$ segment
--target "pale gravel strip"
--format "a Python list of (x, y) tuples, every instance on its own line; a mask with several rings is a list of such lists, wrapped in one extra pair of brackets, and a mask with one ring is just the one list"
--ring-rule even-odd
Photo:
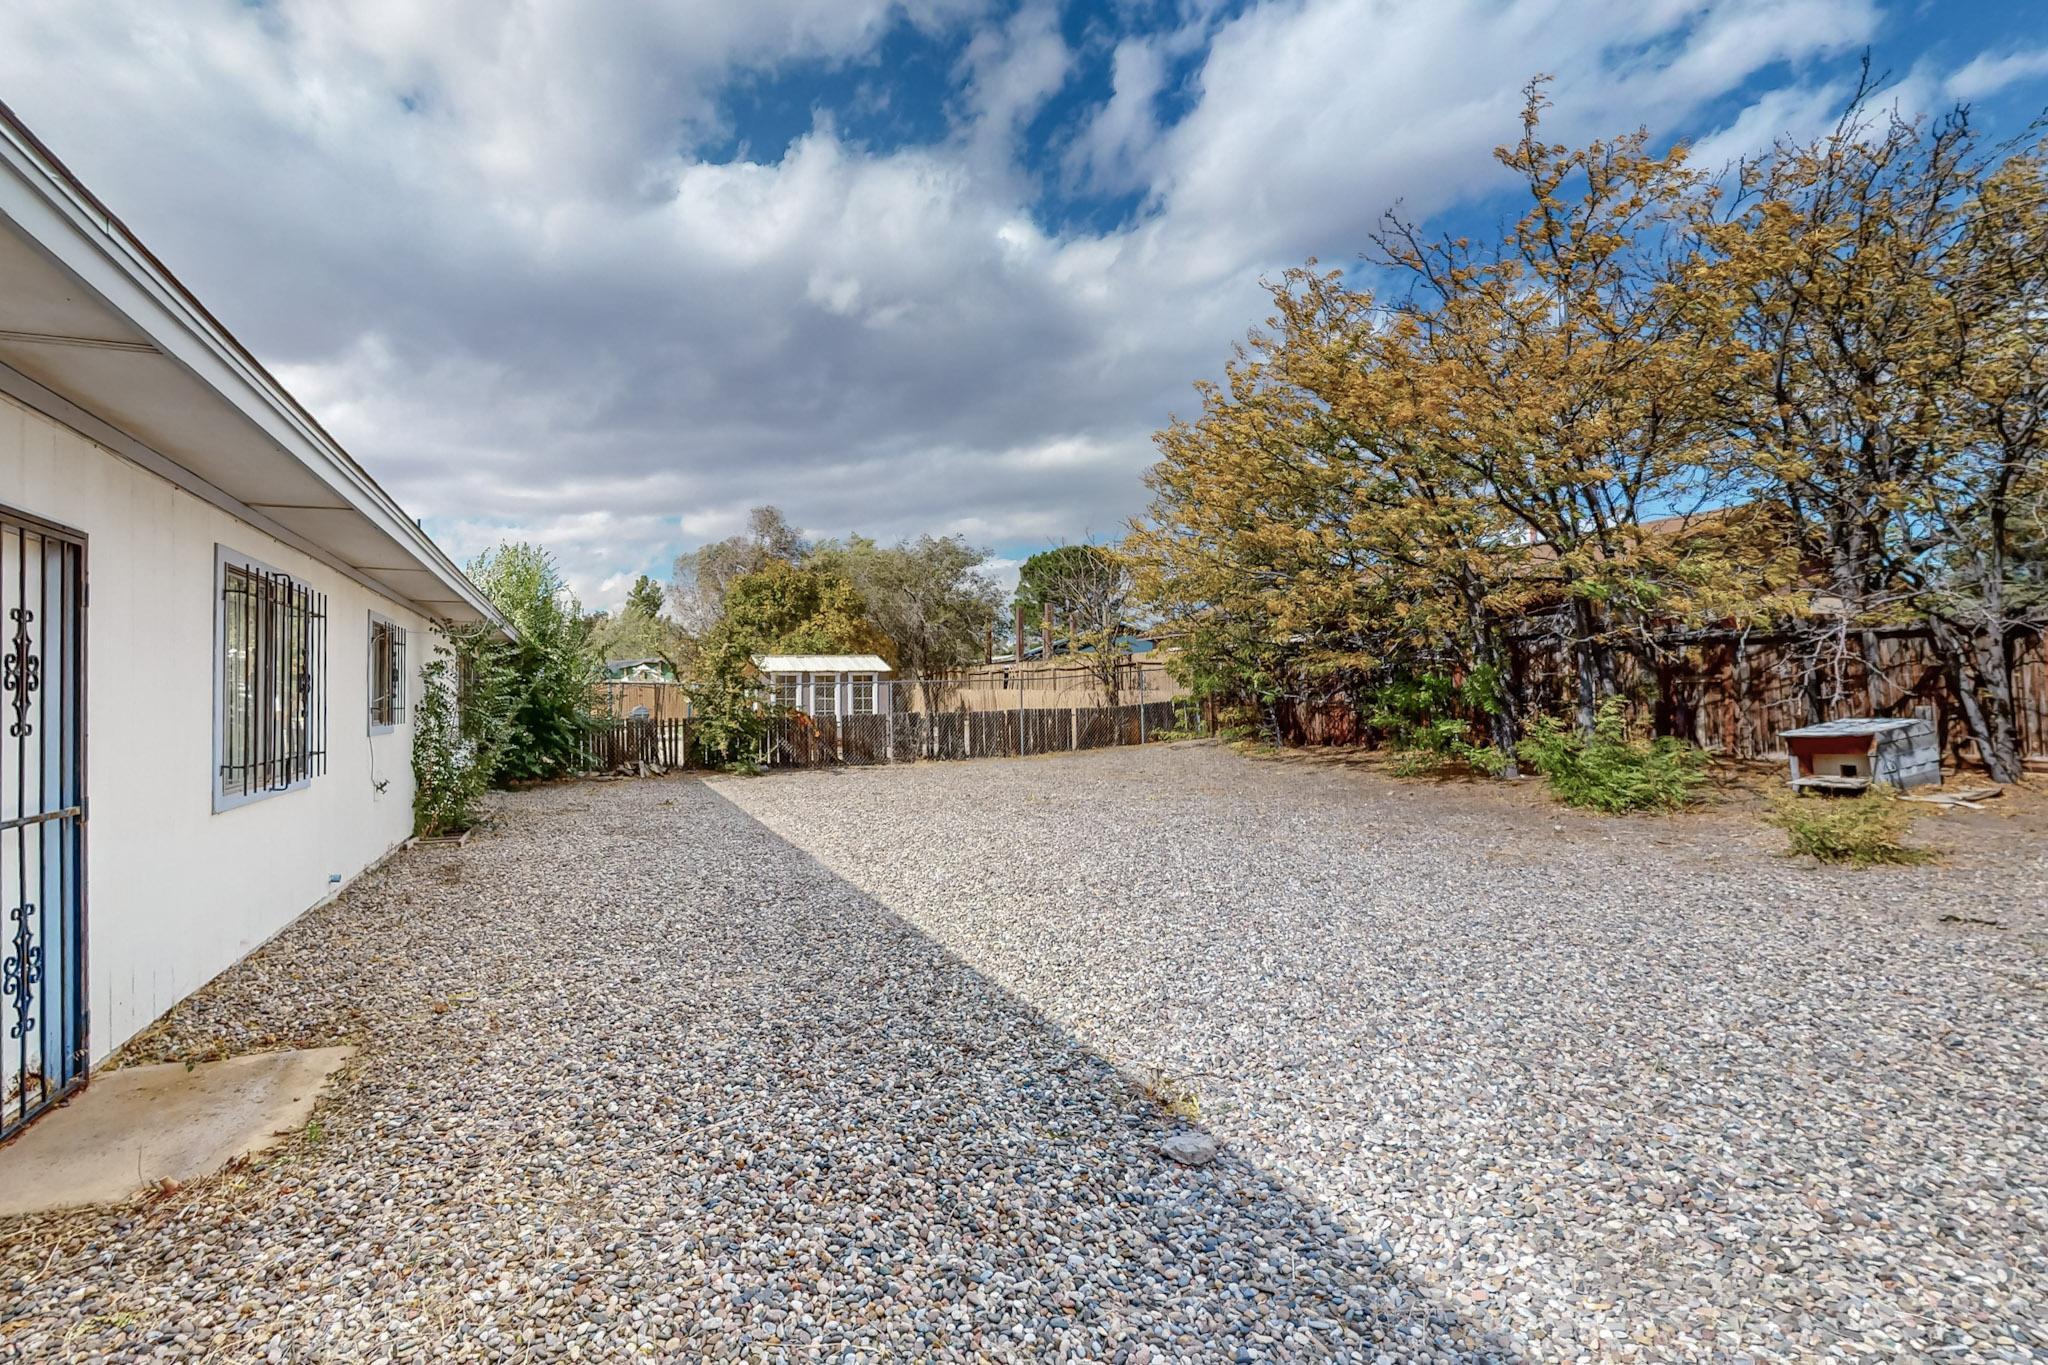
[[(1276, 1174), (1391, 1255), (1391, 1267), (1475, 1324), (1542, 1358), (2031, 1360), (2048, 1357), (2048, 966), (2048, 848), (2008, 839), (1927, 869), (1825, 870), (1775, 856), (1770, 833), (1732, 819), (1597, 820), (1498, 797), (1298, 764), (1255, 763), (1206, 744), (1059, 757), (719, 780), (719, 790), (1104, 1056), (1194, 1079), (1208, 1123), (1238, 1155)], [(1944, 913), (2002, 926), (1942, 923)]]
[(225, 975), (130, 1050), (132, 1060), (192, 1058), (348, 1037), (363, 1049), (307, 1135), (266, 1165), (201, 1183), (153, 1203), (0, 1224), (0, 1357), (22, 1361), (244, 1360), (1015, 1359), (1501, 1358), (1467, 1316), (1418, 1293), (1387, 1267), (1392, 1250), (1352, 1236), (1237, 1153), (1196, 1171), (1166, 1163), (1154, 1146), (1176, 1128), (1098, 1057), (695, 780), (555, 786), (506, 798), (499, 826), (464, 849), (406, 853)]

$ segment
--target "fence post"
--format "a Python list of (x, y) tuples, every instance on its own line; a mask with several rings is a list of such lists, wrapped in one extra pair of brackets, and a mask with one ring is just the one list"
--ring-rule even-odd
[(1138, 717), (1139, 741), (1140, 746), (1147, 742), (1146, 715), (1146, 706), (1142, 699), (1142, 692), (1141, 699), (1137, 706)]
[(1078, 751), (1078, 708), (1069, 708), (1070, 714), (1069, 737), (1069, 752)]

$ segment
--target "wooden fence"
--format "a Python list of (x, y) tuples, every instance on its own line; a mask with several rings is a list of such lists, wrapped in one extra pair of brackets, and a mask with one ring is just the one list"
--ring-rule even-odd
[(633, 718), (659, 720), (690, 717), (691, 709), (686, 689), (678, 682), (631, 680), (603, 680), (594, 685), (592, 691), (592, 711), (612, 720)]
[[(999, 711), (1017, 708), (1084, 709), (1101, 704), (1104, 693), (1096, 673), (1070, 656), (1055, 656), (1051, 661), (1034, 659), (1021, 663), (993, 663), (935, 674), (923, 681), (932, 683), (939, 696), (938, 710)], [(1175, 700), (1187, 695), (1184, 688), (1173, 679), (1163, 662), (1140, 657), (1123, 660), (1116, 668), (1116, 694), (1123, 705)], [(901, 710), (925, 710), (925, 688), (919, 680), (905, 677), (894, 680), (893, 691)]]
[[(1839, 653), (1816, 662), (1786, 638), (1758, 634), (1720, 636), (1665, 650), (1655, 665), (1638, 665), (1626, 684), (1649, 699), (1634, 709), (1655, 734), (1673, 736), (1738, 759), (1782, 758), (1778, 735), (1787, 729), (1840, 717), (1926, 715), (1934, 721), (1952, 765), (1978, 762), (1948, 679), (1923, 636), (1911, 629), (1876, 632), (1873, 657), (1867, 661), (1853, 636)], [(2048, 651), (2039, 640), (2022, 640), (2014, 678), (2022, 752), (2031, 764), (2048, 763)], [(1314, 745), (1369, 743), (1373, 738), (1347, 699), (1286, 703), (1277, 717), (1282, 735), (1290, 743)], [(1568, 658), (1549, 640), (1516, 641), (1514, 663), (1531, 710), (1563, 713), (1573, 692)]]
[(598, 719), (584, 741), (584, 771), (599, 772), (637, 771), (640, 766), (667, 769), (687, 766), (689, 761), (688, 722), (679, 718), (656, 720), (646, 718)]
[[(931, 713), (901, 712), (822, 719), (799, 715), (774, 719), (757, 757), (768, 767), (864, 766), (931, 760), (1013, 757), (1141, 744), (1203, 724), (1202, 713), (1192, 703), (1159, 702), (1108, 707)], [(701, 766), (704, 757), (693, 749), (688, 719), (599, 720), (585, 746), (586, 771), (614, 772)]]

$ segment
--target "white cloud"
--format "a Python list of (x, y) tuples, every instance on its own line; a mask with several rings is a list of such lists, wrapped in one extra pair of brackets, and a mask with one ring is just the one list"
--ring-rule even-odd
[[(1226, 18), (1193, 4), (1177, 28), (1115, 48), (1113, 97), (1067, 125), (1066, 174), (1102, 190), (1144, 194), (1141, 219), (1106, 231), (1056, 230), (1034, 214), (1045, 188), (1021, 169), (1020, 142), (1078, 66), (1051, 5), (1036, 0), (969, 36), (955, 76), (954, 127), (928, 146), (876, 151), (846, 140), (827, 119), (765, 161), (705, 162), (694, 150), (729, 137), (719, 96), (736, 72), (871, 61), (897, 15), (935, 32), (965, 32), (982, 0), (632, 3), (628, 0), (369, 0), (163, 6), (152, 0), (17, 0), (0, 12), (0, 90), (402, 500), (464, 556), (507, 534), (547, 543), (592, 603), (689, 545), (736, 530), (748, 505), (774, 501), (816, 534), (954, 532), (1005, 545), (1111, 535), (1140, 504), (1151, 435), (1266, 308), (1259, 281), (1308, 255), (1347, 258), (1391, 203), (1424, 214), (1498, 185), (1489, 149), (1514, 135), (1522, 82), (1552, 71), (1560, 137), (1679, 127), (1760, 71), (1854, 49), (1875, 30), (1869, 0), (1285, 0)], [(1729, 145), (1800, 119), (1818, 96), (1788, 81), (1722, 130)], [(1158, 110), (1171, 70), (1206, 42), (1186, 119), (1161, 129)]]
[(1339, 243), (1355, 251), (1365, 230), (1397, 199), (1409, 215), (1423, 216), (1502, 184), (1489, 151), (1517, 133), (1523, 86), (1534, 74), (1551, 74), (1555, 110), (1546, 135), (1570, 141), (1641, 126), (1668, 129), (1776, 61), (1849, 51), (1866, 40), (1877, 23), (1871, 0), (1733, 0), (1720, 4), (1585, 0), (1572, 5), (1445, 0), (1431, 5), (1331, 3), (1256, 8), (1219, 31), (1201, 76), (1202, 104), (1167, 135), (1161, 190), (1167, 213), (1206, 272), (1271, 253), (1289, 258)]
[(1999, 54), (1981, 54), (1949, 76), (1944, 84), (1944, 92), (1952, 99), (1965, 101), (1979, 99), (1996, 93), (2021, 80), (2048, 75), (2048, 46)]
[(1806, 141), (1828, 130), (1840, 117), (1852, 91), (1849, 83), (1833, 82), (1815, 88), (1791, 87), (1770, 91), (1744, 108), (1731, 122), (1695, 141), (1691, 149), (1694, 162), (1707, 169), (1717, 171), (1756, 155), (1781, 139), (1795, 142)]
[(1073, 56), (1059, 31), (1057, 10), (1050, 0), (1030, 0), (1001, 26), (982, 29), (968, 44), (959, 64), (970, 113), (970, 143), (983, 153), (1002, 157), (1006, 165), (1011, 145), (1031, 119), (1065, 84), (1073, 68)]
[(1164, 44), (1152, 39), (1132, 38), (1117, 43), (1112, 58), (1112, 96), (1094, 115), (1068, 152), (1068, 166), (1086, 186), (1099, 192), (1118, 193), (1149, 186), (1149, 160), (1161, 132), (1155, 105), (1165, 86), (1169, 55)]

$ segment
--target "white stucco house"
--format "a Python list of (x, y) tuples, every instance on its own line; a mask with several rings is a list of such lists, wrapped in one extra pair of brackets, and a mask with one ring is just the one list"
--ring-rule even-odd
[(128, 230), (0, 105), (0, 720), (0, 1137), (82, 1082), (89, 1066), (402, 842), (411, 831), (410, 719), (436, 624), (498, 619), (483, 597), (419, 528)]
[(763, 676), (775, 703), (781, 708), (821, 718), (881, 714), (887, 714), (891, 709), (889, 665), (878, 655), (788, 655), (766, 654), (752, 656), (752, 661)]

